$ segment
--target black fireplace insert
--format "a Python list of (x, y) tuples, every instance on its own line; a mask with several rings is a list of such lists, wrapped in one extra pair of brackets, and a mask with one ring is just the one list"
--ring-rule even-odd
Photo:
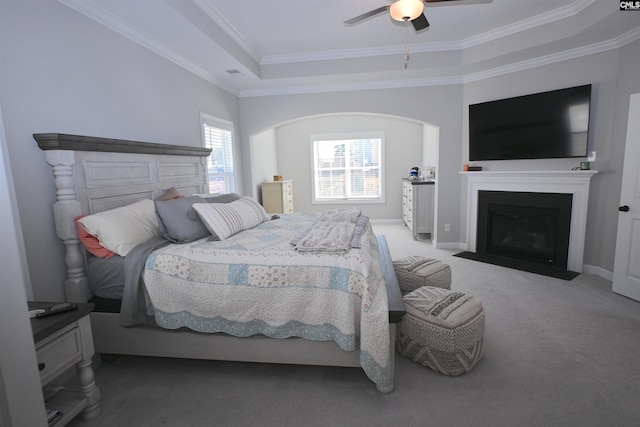
[(468, 258), (541, 274), (568, 279), (572, 279), (577, 273), (567, 272), (567, 267), (573, 195), (564, 193), (549, 193), (494, 191), (478, 191), (478, 203), (476, 249), (476, 253), (463, 253), (458, 255)]

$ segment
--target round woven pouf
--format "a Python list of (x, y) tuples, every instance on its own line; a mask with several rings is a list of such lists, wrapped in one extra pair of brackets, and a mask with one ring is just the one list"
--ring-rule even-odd
[(470, 371), (478, 362), (483, 354), (484, 320), (485, 316), (482, 304), (476, 299), (466, 294), (435, 287), (424, 286), (404, 295), (406, 314), (399, 325), (397, 344), (400, 354), (435, 371), (448, 376), (456, 376)]
[(431, 259), (419, 256), (410, 256), (393, 261), (394, 270), (400, 286), (401, 292), (404, 295), (414, 290), (424, 286), (430, 286), (450, 289), (451, 283), (451, 269), (449, 265), (437, 259)]

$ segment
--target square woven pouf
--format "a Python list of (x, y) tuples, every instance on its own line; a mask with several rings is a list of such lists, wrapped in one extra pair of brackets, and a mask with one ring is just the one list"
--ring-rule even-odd
[(399, 325), (397, 343), (400, 354), (418, 363), (444, 375), (457, 376), (470, 371), (482, 357), (483, 353), (484, 321), (485, 317), (482, 305), (478, 300), (466, 294), (435, 287), (422, 287), (404, 296), (406, 313)]
[(400, 286), (401, 292), (404, 295), (414, 290), (424, 286), (430, 286), (450, 289), (451, 283), (451, 270), (449, 265), (435, 259), (431, 259), (419, 256), (408, 256), (408, 257), (393, 261), (394, 270)]

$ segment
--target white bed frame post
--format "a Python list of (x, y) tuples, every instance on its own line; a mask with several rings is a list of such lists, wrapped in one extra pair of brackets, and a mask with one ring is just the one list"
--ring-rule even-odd
[(52, 166), (57, 192), (57, 201), (53, 206), (56, 234), (63, 242), (66, 248), (66, 254), (65, 261), (67, 269), (67, 278), (65, 282), (65, 290), (66, 300), (70, 302), (86, 302), (90, 298), (88, 280), (85, 271), (85, 260), (78, 236), (77, 229), (74, 218), (81, 214), (81, 207), (76, 194), (74, 172), (75, 156), (73, 151), (59, 150), (47, 150), (45, 154), (47, 163)]

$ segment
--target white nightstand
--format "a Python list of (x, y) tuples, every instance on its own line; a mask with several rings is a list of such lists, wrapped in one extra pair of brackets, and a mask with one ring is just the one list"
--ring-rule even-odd
[[(100, 389), (95, 385), (94, 374), (91, 363), (94, 350), (89, 314), (93, 309), (93, 304), (77, 304), (78, 309), (41, 318), (32, 318), (31, 322), (42, 386), (46, 386), (55, 382), (63, 373), (76, 366), (80, 388), (67, 390), (63, 388), (45, 402), (46, 409), (56, 409), (62, 412), (62, 416), (54, 425), (63, 426), (82, 411), (84, 420), (94, 418), (99, 412)], [(55, 303), (37, 302), (29, 302), (29, 308), (45, 308), (55, 305)]]

